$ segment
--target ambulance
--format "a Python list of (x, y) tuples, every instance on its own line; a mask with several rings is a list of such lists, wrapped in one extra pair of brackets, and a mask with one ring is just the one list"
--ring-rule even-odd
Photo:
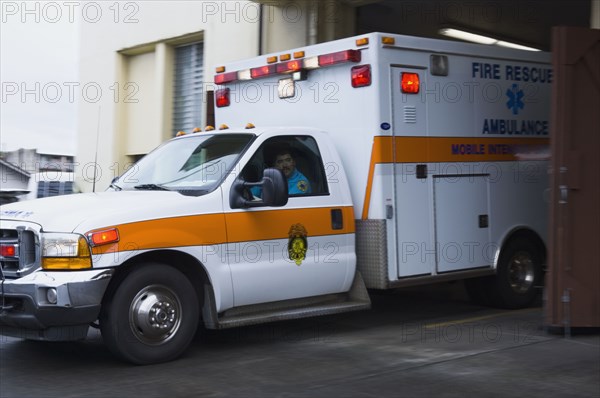
[(369, 289), (391, 289), (440, 281), (465, 280), (470, 294), (481, 302), (510, 309), (529, 306), (536, 296), (545, 264), (549, 102), (552, 79), (549, 54), (379, 33), (372, 33), (239, 61), (218, 67), (214, 78), (217, 127), (175, 137), (155, 149), (113, 182), (106, 192), (53, 197), (6, 205), (1, 208), (0, 240), (2, 277), (0, 322), (2, 335), (29, 339), (66, 341), (85, 338), (90, 326), (99, 328), (110, 351), (132, 363), (147, 364), (172, 360), (184, 353), (199, 328), (219, 329), (370, 308)]

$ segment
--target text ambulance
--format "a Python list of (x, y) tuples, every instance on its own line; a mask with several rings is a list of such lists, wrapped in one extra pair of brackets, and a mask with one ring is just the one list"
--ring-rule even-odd
[(109, 349), (129, 361), (141, 364), (172, 360), (185, 351), (200, 324), (215, 329), (363, 309), (371, 306), (366, 288), (386, 289), (444, 280), (467, 279), (470, 294), (491, 304), (511, 308), (524, 307), (534, 299), (545, 259), (546, 202), (549, 101), (552, 77), (548, 54), (375, 33), (240, 61), (216, 69), (216, 116), (221, 129), (179, 136), (161, 145), (116, 180), (106, 192), (37, 200), (2, 206), (0, 244), (2, 277), (0, 322), (2, 334), (32, 339), (67, 340), (85, 338), (89, 324), (99, 326)]

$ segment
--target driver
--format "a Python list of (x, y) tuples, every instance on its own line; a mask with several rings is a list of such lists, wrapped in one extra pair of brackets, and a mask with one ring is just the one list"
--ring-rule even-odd
[[(292, 195), (305, 194), (311, 193), (311, 187), (307, 178), (296, 168), (296, 163), (290, 147), (280, 147), (275, 153), (273, 164), (274, 167), (282, 171), (286, 178), (288, 183), (288, 194)], [(260, 198), (262, 191), (260, 187), (252, 187), (251, 191), (254, 196)]]

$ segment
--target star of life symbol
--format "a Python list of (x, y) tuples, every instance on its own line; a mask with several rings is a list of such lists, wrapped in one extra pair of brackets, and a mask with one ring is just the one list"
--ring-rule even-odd
[(508, 109), (512, 110), (513, 115), (518, 115), (519, 110), (524, 108), (524, 103), (522, 100), (524, 96), (523, 90), (519, 89), (518, 84), (512, 84), (511, 88), (507, 89), (506, 94), (509, 99), (506, 104)]

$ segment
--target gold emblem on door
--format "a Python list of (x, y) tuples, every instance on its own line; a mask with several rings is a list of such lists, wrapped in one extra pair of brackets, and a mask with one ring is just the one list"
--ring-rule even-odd
[(288, 248), (289, 258), (294, 261), (299, 267), (304, 259), (305, 259), (308, 245), (307, 242), (307, 230), (302, 224), (298, 223), (291, 226), (288, 235), (289, 235)]

